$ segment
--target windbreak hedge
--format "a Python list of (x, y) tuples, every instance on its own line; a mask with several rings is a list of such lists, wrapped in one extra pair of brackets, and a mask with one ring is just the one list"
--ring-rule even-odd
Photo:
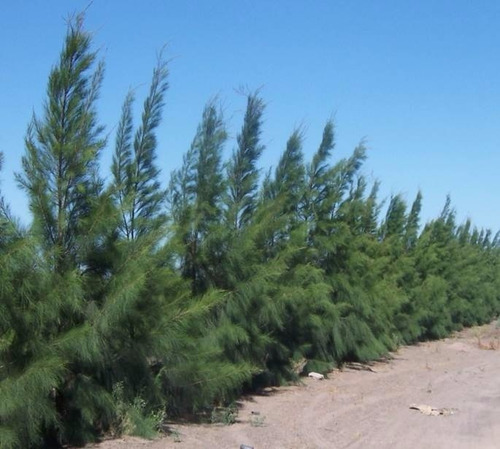
[[(98, 98), (104, 71), (80, 16), (70, 23), (58, 64), (51, 70), (44, 107), (29, 125), (18, 183), (29, 199), (32, 221), (27, 230), (18, 224), (3, 200), (0, 216), (0, 447), (10, 449), (87, 443), (105, 433), (153, 436), (165, 418), (193, 412), (203, 414), (234, 399), (241, 391), (294, 379), (298, 368), (325, 371), (344, 362), (373, 360), (401, 345), (444, 336), (465, 326), (487, 323), (498, 315), (500, 306), (499, 239), (488, 230), (479, 230), (469, 222), (458, 224), (448, 198), (440, 216), (421, 226), (420, 213), (423, 199), (420, 191), (410, 208), (401, 194), (390, 198), (385, 216), (381, 214), (383, 202), (378, 197), (379, 182), (371, 185), (362, 173), (367, 151), (361, 142), (346, 159), (334, 159), (335, 125), (327, 120), (321, 142), (310, 161), (305, 160), (303, 130), (293, 130), (275, 170), (261, 176), (259, 157), (266, 150), (262, 139), (266, 104), (258, 92), (249, 92), (242, 126), (233, 143), (229, 138), (223, 113), (216, 99), (207, 103), (181, 167), (172, 173), (169, 186), (161, 186), (156, 155), (161, 144), (156, 138), (168, 92), (168, 66), (161, 57), (153, 71), (151, 84), (139, 119), (133, 116), (134, 93), (126, 95), (114, 142), (110, 182), (102, 180), (99, 155), (110, 148), (98, 116)], [(228, 161), (223, 160), (223, 149), (228, 145), (234, 149)]]

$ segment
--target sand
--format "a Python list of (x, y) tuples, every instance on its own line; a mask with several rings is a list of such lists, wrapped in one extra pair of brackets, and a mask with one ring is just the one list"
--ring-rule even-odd
[[(238, 449), (242, 443), (258, 449), (374, 448), (479, 449), (500, 449), (500, 329), (494, 324), (466, 330), (448, 339), (401, 348), (388, 361), (371, 364), (369, 370), (357, 365), (334, 371), (323, 381), (305, 377), (301, 385), (270, 389), (258, 395), (242, 398), (236, 424), (227, 426), (213, 425), (170, 425), (173, 433), (154, 441), (146, 441), (136, 438), (128, 438), (106, 441), (89, 447), (100, 449), (197, 449), (203, 448)], [(420, 406), (437, 411), (434, 415), (428, 415), (417, 409), (411, 409), (412, 405)]]

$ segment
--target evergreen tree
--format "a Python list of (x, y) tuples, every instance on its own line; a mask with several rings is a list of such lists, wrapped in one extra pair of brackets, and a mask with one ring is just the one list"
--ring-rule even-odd
[(409, 249), (413, 248), (416, 244), (418, 236), (420, 214), (422, 205), (422, 195), (420, 191), (419, 191), (412, 205), (410, 213), (408, 216), (406, 225), (405, 226), (405, 234), (406, 248)]
[(470, 219), (467, 219), (466, 222), (457, 229), (457, 233), (458, 239), (461, 245), (465, 245), (470, 242), (470, 233), (472, 224)]
[(362, 228), (364, 233), (372, 236), (376, 236), (378, 229), (378, 219), (382, 205), (378, 203), (377, 197), (380, 187), (380, 182), (376, 181), (373, 185), (369, 195), (366, 201), (366, 206), (365, 211), (362, 218)]
[(91, 215), (92, 205), (90, 200), (101, 188), (101, 182), (98, 178), (97, 169), (98, 157), (106, 142), (101, 136), (104, 127), (97, 124), (96, 103), (103, 74), (103, 64), (98, 64), (92, 73), (97, 54), (90, 49), (91, 42), (90, 35), (82, 29), (83, 18), (79, 16), (75, 21), (71, 22), (58, 65), (51, 70), (43, 118), (34, 117), (28, 129), (26, 140), (26, 154), (22, 159), (23, 173), (16, 175), (19, 184), (28, 194), (35, 227), (44, 237), (45, 247), (55, 251), (55, 264), (58, 270), (64, 270), (77, 262), (79, 236), (86, 233), (81, 227), (85, 219)]
[(286, 148), (281, 157), (275, 171), (275, 176), (273, 184), (273, 191), (272, 193), (274, 197), (283, 196), (285, 198), (285, 213), (297, 214), (300, 202), (302, 198), (303, 194), (305, 170), (303, 160), (302, 146), (303, 142), (303, 134), (299, 129), (295, 129), (287, 142)]
[(307, 169), (306, 180), (307, 178), (307, 185), (303, 200), (303, 208), (304, 220), (310, 222), (311, 227), (324, 215), (321, 209), (329, 195), (331, 190), (331, 186), (328, 182), (329, 172), (329, 165), (328, 160), (335, 146), (334, 133), (334, 123), (330, 120), (325, 125), (321, 142), (319, 147)]
[(394, 236), (402, 240), (405, 229), (405, 224), (407, 223), (406, 210), (406, 203), (399, 194), (398, 194), (391, 197), (386, 215), (385, 221), (382, 227), (383, 231), (383, 238), (388, 238)]
[(300, 210), (305, 190), (305, 169), (302, 150), (303, 134), (299, 129), (295, 129), (289, 138), (285, 149), (281, 156), (275, 171), (273, 180), (269, 176), (264, 182), (261, 196), (264, 203), (273, 204), (274, 212), (275, 216), (282, 217), (285, 223), (280, 223), (278, 228), (269, 232), (265, 243), (267, 256), (273, 258), (280, 250), (280, 245), (285, 245), (291, 233), (299, 224), (301, 220), (300, 214)]
[(171, 213), (174, 218), (174, 223), (177, 241), (180, 246), (180, 262), (184, 276), (192, 281), (193, 293), (202, 293), (208, 288), (214, 276), (212, 269), (217, 265), (212, 263), (218, 257), (220, 249), (219, 245), (220, 241), (216, 233), (211, 232), (218, 226), (222, 217), (222, 201), (225, 188), (225, 181), (221, 172), (223, 146), (227, 138), (227, 134), (221, 112), (213, 99), (204, 108), (202, 119), (190, 149), (186, 155), (181, 170), (173, 173), (170, 188)]
[(232, 227), (237, 230), (249, 223), (256, 208), (259, 171), (256, 164), (264, 149), (264, 145), (260, 141), (263, 114), (265, 105), (258, 93), (247, 95), (247, 107), (241, 132), (237, 136), (237, 150), (233, 153), (232, 158), (228, 166), (228, 176), (229, 194), (228, 211), (229, 221)]
[(500, 260), (499, 235), (473, 226), (470, 220), (458, 226), (449, 196), (440, 215), (419, 230), (422, 196), (419, 191), (408, 215), (401, 194), (392, 195), (383, 224), (379, 225), (378, 181), (370, 189), (361, 169), (367, 152), (361, 143), (349, 157), (332, 164), (328, 161), (335, 146), (333, 122), (327, 121), (319, 148), (308, 165), (303, 162), (301, 130), (293, 131), (273, 176), (270, 170), (259, 191), (257, 161), (264, 148), (260, 140), (264, 105), (257, 93), (248, 95), (244, 122), (225, 173), (222, 152), (227, 136), (222, 114), (215, 101), (209, 102), (181, 169), (173, 173), (169, 187), (170, 228), (161, 210), (164, 198), (156, 165), (157, 133), (167, 88), (167, 64), (159, 59), (138, 128), (134, 133), (132, 92), (125, 99), (116, 139), (111, 184), (106, 191), (98, 175), (98, 157), (105, 143), (95, 107), (103, 72), (80, 17), (70, 23), (59, 63), (51, 71), (43, 116), (33, 118), (27, 133), (23, 170), (16, 178), (29, 197), (34, 222), (28, 232), (18, 225), (3, 198), (0, 204), (0, 447), (10, 449), (82, 445), (109, 431), (153, 436), (157, 415), (202, 412), (235, 399), (242, 390), (294, 378), (294, 367), (305, 362), (307, 369), (325, 371), (348, 360), (365, 361), (380, 357), (400, 344), (442, 337), (459, 328), (488, 322), (500, 313)]
[[(13, 358), (12, 371), (2, 383), (7, 415), (4, 419), (15, 437), (7, 447), (26, 447), (39, 441), (41, 437), (62, 441), (85, 441), (85, 432), (95, 433), (93, 415), (104, 409), (107, 396), (91, 379), (87, 381), (81, 368), (89, 359), (100, 360), (100, 348), (85, 321), (92, 300), (85, 281), (89, 268), (89, 257), (97, 240), (102, 221), (96, 219), (108, 203), (100, 195), (102, 184), (98, 176), (98, 157), (105, 143), (101, 136), (104, 127), (97, 124), (96, 104), (103, 73), (102, 63), (95, 66), (96, 53), (92, 52), (90, 35), (83, 30), (83, 17), (79, 16), (69, 24), (65, 42), (59, 61), (50, 73), (43, 118), (33, 117), (26, 139), (26, 154), (22, 159), (23, 173), (16, 175), (20, 186), (28, 193), (33, 219), (31, 236), (20, 240), (18, 244), (27, 249), (20, 254), (31, 257), (24, 264), (25, 286), (19, 285), (22, 293), (13, 297), (11, 303), (14, 334), (8, 350)], [(28, 422), (23, 424), (12, 421), (23, 412), (9, 401), (17, 400), (31, 410)], [(35, 280), (36, 289), (29, 285)], [(16, 277), (21, 273), (15, 268)], [(13, 263), (7, 258), (4, 263)]]
[(210, 225), (218, 222), (221, 216), (221, 199), (225, 187), (221, 168), (222, 164), (222, 150), (227, 138), (227, 134), (222, 114), (214, 99), (204, 109), (202, 120), (195, 137), (192, 146), (196, 154), (196, 181), (195, 192), (196, 196), (195, 211), (195, 219), (200, 235), (205, 236)]
[(164, 221), (164, 216), (161, 211), (165, 200), (165, 194), (162, 190), (158, 179), (160, 171), (155, 164), (157, 143), (156, 130), (160, 125), (165, 93), (168, 87), (167, 79), (168, 73), (166, 62), (160, 58), (158, 64), (154, 70), (149, 94), (144, 103), (141, 123), (132, 142), (132, 132), (133, 126), (131, 109), (133, 101), (132, 92), (127, 95), (122, 111), (122, 115), (118, 129), (112, 167), (113, 181), (113, 195), (120, 209), (122, 217), (120, 228), (122, 234), (128, 239), (134, 239), (158, 227)]

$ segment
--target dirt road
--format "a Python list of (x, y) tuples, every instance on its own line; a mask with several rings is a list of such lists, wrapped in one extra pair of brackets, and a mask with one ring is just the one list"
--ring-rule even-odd
[[(238, 449), (242, 443), (258, 449), (369, 448), (482, 449), (500, 449), (500, 352), (499, 347), (500, 329), (493, 325), (467, 330), (445, 340), (401, 348), (389, 362), (372, 364), (373, 371), (354, 369), (360, 366), (332, 372), (325, 380), (304, 379), (303, 385), (274, 389), (262, 395), (256, 395), (242, 400), (237, 423), (230, 426), (174, 425), (175, 434), (151, 442), (132, 438), (104, 442), (94, 447), (100, 449)], [(429, 416), (409, 407), (413, 404), (425, 405), (444, 410), (445, 415)]]

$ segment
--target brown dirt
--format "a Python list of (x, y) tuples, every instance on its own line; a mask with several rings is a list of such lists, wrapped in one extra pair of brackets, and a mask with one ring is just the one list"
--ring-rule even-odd
[[(107, 441), (91, 447), (98, 449), (238, 449), (242, 443), (258, 449), (368, 448), (415, 448), (492, 449), (500, 448), (500, 330), (494, 324), (467, 330), (445, 340), (401, 348), (388, 362), (371, 364), (372, 371), (362, 370), (357, 366), (333, 372), (323, 381), (306, 378), (301, 385), (268, 390), (265, 394), (242, 398), (237, 423), (229, 426), (201, 425), (172, 425), (173, 434), (154, 441), (146, 441), (134, 438)], [(454, 413), (430, 417), (409, 407), (414, 404), (443, 408)]]

